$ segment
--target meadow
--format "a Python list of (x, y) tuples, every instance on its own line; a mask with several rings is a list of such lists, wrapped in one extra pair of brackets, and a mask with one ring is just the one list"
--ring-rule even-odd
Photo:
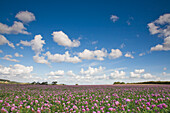
[(1, 113), (59, 113), (83, 113), (81, 112), (88, 113), (128, 113), (166, 113), (170, 112), (170, 85), (112, 85), (84, 85), (86, 86), (80, 85), (32, 85), (10, 84), (0, 84), (0, 107)]

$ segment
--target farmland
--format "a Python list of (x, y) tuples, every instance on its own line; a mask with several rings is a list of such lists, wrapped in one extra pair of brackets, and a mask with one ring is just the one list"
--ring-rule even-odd
[(57, 112), (59, 113), (64, 112), (69, 113), (71, 112), (76, 113), (80, 112), (91, 113), (101, 113), (103, 112), (112, 113), (116, 112), (121, 113), (127, 112), (131, 113), (132, 112), (137, 113), (144, 112), (149, 113), (162, 112), (166, 113), (170, 112), (170, 85), (88, 85), (84, 85), (86, 86), (80, 85), (30, 85), (12, 84), (0, 84), (0, 105), (1, 113), (11, 113), (9, 112), (18, 113), (53, 113)]

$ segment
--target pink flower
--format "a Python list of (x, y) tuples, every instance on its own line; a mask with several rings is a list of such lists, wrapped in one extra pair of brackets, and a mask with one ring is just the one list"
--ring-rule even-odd
[(153, 108), (157, 105), (152, 105), (152, 109)]
[(110, 108), (107, 110), (112, 111), (113, 111), (113, 108)]
[(149, 106), (151, 105), (150, 102), (147, 102), (146, 105)]
[(1, 112), (4, 113), (4, 112), (7, 113), (9, 112), (3, 107), (2, 106)]
[(130, 99), (126, 99), (126, 102), (130, 102), (131, 100)]
[(31, 108), (29, 107), (31, 106), (26, 106), (27, 109)]
[(35, 100), (35, 103), (38, 103), (38, 100)]
[(82, 108), (82, 112), (85, 112), (87, 110), (83, 109)]
[(148, 110), (150, 110), (150, 108), (148, 107), (145, 108)]
[(167, 105), (164, 103), (161, 105), (165, 108), (167, 108)]
[(117, 101), (114, 103), (117, 105), (119, 105), (119, 102)]
[(0, 103), (4, 102), (2, 101), (4, 100), (0, 100)]
[(37, 113), (41, 113), (41, 111), (39, 110), (37, 110)]
[(89, 111), (89, 108), (86, 108), (86, 111)]
[(11, 111), (15, 110), (15, 107), (13, 107), (12, 106)]

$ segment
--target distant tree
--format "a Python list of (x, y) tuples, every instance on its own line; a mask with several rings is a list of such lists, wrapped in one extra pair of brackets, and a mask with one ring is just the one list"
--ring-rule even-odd
[(30, 83), (32, 84), (36, 84), (35, 80), (34, 82)]
[(112, 84), (125, 84), (125, 82), (115, 82)]
[(48, 82), (42, 82), (41, 85), (48, 85)]
[(77, 85), (79, 84), (74, 84)]
[(53, 81), (52, 84), (52, 85), (56, 85), (57, 83), (57, 81)]
[(120, 84), (125, 84), (125, 82), (121, 82)]
[(37, 82), (36, 85), (40, 85), (40, 82)]

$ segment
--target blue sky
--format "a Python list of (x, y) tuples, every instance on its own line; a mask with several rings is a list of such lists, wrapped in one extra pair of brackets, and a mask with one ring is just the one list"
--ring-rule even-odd
[(59, 1), (58, 0), (54, 1), (50, 0), (46, 1), (31, 1), (33, 0), (23, 1), (19, 0), (15, 1), (1, 0), (0, 15), (0, 78), (18, 81), (21, 82), (46, 81), (51, 82), (56, 80), (60, 83), (71, 84), (111, 84), (116, 81), (133, 82), (156, 80), (170, 80), (170, 62), (169, 58), (170, 54), (170, 9), (168, 0), (148, 0), (150, 1), (145, 0), (140, 2), (134, 0), (118, 1), (111, 0), (89, 1), (88, 0), (84, 1), (75, 0), (71, 1), (67, 0)]

